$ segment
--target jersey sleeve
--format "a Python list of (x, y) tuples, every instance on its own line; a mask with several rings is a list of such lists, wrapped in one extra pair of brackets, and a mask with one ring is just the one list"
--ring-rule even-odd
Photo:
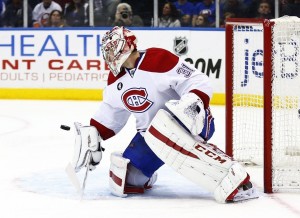
[(161, 49), (150, 49), (146, 54), (148, 53), (147, 58), (143, 63), (141, 67), (142, 69), (153, 73), (153, 81), (156, 81), (156, 87), (167, 90), (168, 88), (172, 88), (180, 96), (181, 96), (189, 92), (192, 92), (196, 94), (203, 100), (207, 108), (213, 91), (212, 87), (211, 82), (207, 75), (201, 72), (192, 65), (181, 58), (168, 51)]
[(100, 102), (100, 105), (98, 109), (94, 115), (91, 120), (91, 125), (95, 126), (97, 129), (101, 137), (105, 140), (113, 136), (119, 132), (125, 125), (129, 119), (130, 113), (124, 109), (112, 107), (111, 105), (106, 102), (102, 101), (104, 102)]
[(187, 93), (192, 92), (196, 94), (203, 100), (205, 107), (208, 107), (210, 99), (211, 99), (213, 92), (213, 90), (211, 82), (208, 76), (205, 74), (201, 72), (192, 65), (180, 58), (177, 65), (169, 72), (165, 75), (165, 80), (170, 81), (170, 86), (177, 92), (179, 96), (181, 96)]
[(164, 49), (158, 48), (151, 48), (146, 51), (145, 57), (141, 65), (140, 64), (140, 69), (151, 73), (155, 82), (155, 86), (162, 90), (167, 90), (170, 88), (174, 90), (180, 97), (187, 93), (192, 92), (198, 95), (203, 101), (205, 107), (209, 107), (209, 102), (213, 91), (210, 80), (207, 75), (201, 72), (192, 65), (184, 60), (183, 58), (180, 58), (174, 54)]

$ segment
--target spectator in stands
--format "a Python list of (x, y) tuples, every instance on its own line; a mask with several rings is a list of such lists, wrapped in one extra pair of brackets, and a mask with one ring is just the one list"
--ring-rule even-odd
[(203, 15), (203, 16), (207, 17), (207, 18), (209, 22), (210, 26), (214, 26), (215, 24), (215, 17), (216, 19), (215, 10), (215, 4), (213, 0), (203, 0), (203, 1), (197, 4), (196, 5), (194, 9), (192, 23), (193, 26), (195, 26), (195, 23), (196, 19), (199, 15)]
[(251, 3), (245, 4), (244, 7), (244, 17), (250, 18), (254, 18), (257, 17), (257, 11), (261, 2), (268, 2), (270, 4), (271, 8), (271, 11), (273, 18), (275, 13), (274, 6), (274, 0), (252, 0)]
[(85, 2), (85, 0), (72, 0), (71, 2), (66, 4), (64, 15), (65, 19), (65, 22), (67, 26), (76, 27), (84, 27), (89, 25), (89, 8), (88, 3)]
[(202, 15), (198, 15), (198, 16), (195, 21), (195, 27), (210, 27), (210, 23), (207, 16)]
[(191, 16), (186, 14), (182, 16), (181, 17), (180, 22), (182, 27), (191, 27), (192, 23), (191, 25)]
[(180, 18), (181, 26), (182, 26), (186, 27), (191, 26), (192, 22), (192, 18), (194, 9), (194, 5), (190, 2), (186, 0), (177, 0), (174, 4), (177, 9), (180, 13), (181, 19)]
[(256, 18), (272, 19), (275, 18), (272, 15), (271, 9), (271, 5), (267, 2), (261, 2), (258, 7), (257, 11), (257, 15)]
[[(143, 21), (143, 26), (153, 26), (153, 15), (154, 7), (153, 0), (121, 0), (122, 3), (126, 3), (130, 5), (132, 9), (132, 13), (135, 15), (138, 15)], [(167, 1), (162, 2), (161, 0), (158, 0), (159, 5), (158, 8), (162, 8), (163, 4)]]
[(63, 27), (65, 26), (62, 12), (58, 10), (53, 10), (50, 14), (49, 16), (48, 27)]
[(234, 13), (237, 18), (242, 18), (246, 16), (246, 9), (244, 4), (238, 0), (228, 0), (221, 4), (220, 7), (221, 16), (225, 16), (223, 15), (227, 12)]
[(281, 0), (281, 13), (280, 11), (281, 16), (287, 15), (291, 16), (295, 16), (300, 17), (300, 0)]
[(161, 15), (159, 18), (158, 23), (158, 27), (179, 27), (181, 26), (180, 22), (178, 18), (179, 16), (179, 12), (175, 6), (175, 5), (169, 2), (165, 3), (162, 9)]
[(49, 15), (53, 10), (57, 10), (62, 11), (62, 9), (60, 5), (54, 1), (52, 0), (43, 0), (42, 2), (36, 5), (32, 13), (33, 25), (35, 27), (43, 27), (48, 26), (47, 22), (48, 22)]
[(221, 25), (220, 26), (221, 28), (225, 28), (226, 26), (226, 22), (228, 18), (235, 18), (236, 17), (234, 13), (228, 12), (226, 12), (223, 16), (221, 20)]
[(120, 2), (120, 0), (94, 0), (94, 25), (97, 26), (108, 26), (114, 19), (115, 14), (117, 6)]
[[(3, 16), (3, 26), (6, 27), (23, 27), (23, 0), (12, 0), (10, 4), (8, 4), (5, 12)], [(28, 7), (28, 26), (31, 26), (32, 22), (32, 10), (29, 4)]]
[(129, 26), (139, 27), (143, 26), (143, 21), (140, 16), (132, 14), (132, 9), (130, 5), (126, 3), (121, 3), (119, 4), (118, 4), (115, 16), (115, 21), (113, 22), (113, 26), (120, 26), (131, 27)]
[(194, 5), (194, 4), (187, 0), (178, 0), (174, 2), (175, 7), (178, 9), (181, 15), (187, 14), (191, 16), (193, 15)]

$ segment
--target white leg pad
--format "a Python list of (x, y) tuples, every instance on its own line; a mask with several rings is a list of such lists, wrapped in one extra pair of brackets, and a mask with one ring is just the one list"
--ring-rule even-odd
[(130, 160), (123, 157), (121, 152), (113, 152), (110, 159), (111, 161), (109, 176), (109, 186), (112, 194), (119, 197), (125, 197), (128, 195), (124, 193), (126, 178), (127, 170), (127, 166), (130, 161)]
[(201, 186), (209, 191), (213, 192), (217, 201), (224, 203), (229, 195), (240, 185), (240, 183), (246, 179), (247, 174), (239, 164), (235, 162), (228, 156), (214, 145), (201, 143), (197, 141), (182, 127), (176, 121), (169, 113), (164, 110), (159, 110), (151, 123), (144, 136), (145, 140), (149, 146), (158, 157), (168, 165), (172, 167), (176, 171), (197, 184)]

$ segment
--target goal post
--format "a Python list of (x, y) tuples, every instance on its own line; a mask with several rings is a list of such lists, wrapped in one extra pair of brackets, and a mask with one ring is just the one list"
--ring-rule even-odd
[(270, 20), (264, 19), (228, 19), (226, 23), (226, 145), (226, 153), (239, 161), (249, 164), (262, 165), (264, 170), (264, 193), (291, 191), (300, 191), (300, 18), (284, 16), (284, 17)]

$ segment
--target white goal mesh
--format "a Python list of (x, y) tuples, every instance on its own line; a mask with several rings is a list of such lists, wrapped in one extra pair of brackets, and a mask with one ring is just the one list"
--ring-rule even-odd
[[(269, 183), (272, 187), (271, 192), (300, 190), (300, 19), (295, 17), (285, 17), (277, 19), (258, 21), (247, 20), (228, 23), (233, 27), (225, 31), (231, 31), (230, 38), (226, 37), (226, 42), (231, 48), (227, 48), (227, 58), (231, 58), (233, 60), (225, 60), (233, 69), (226, 73), (230, 80), (231, 89), (227, 94), (231, 94), (230, 105), (225, 106), (231, 111), (230, 120), (232, 128), (227, 130), (228, 132), (227, 137), (231, 137), (231, 145), (225, 146), (232, 146), (232, 154), (235, 159), (246, 163), (262, 165), (266, 165), (264, 170), (271, 173), (265, 173), (265, 180), (270, 180)], [(270, 110), (266, 107), (265, 96), (270, 96)], [(265, 78), (267, 74), (271, 78), (268, 82)], [(268, 164), (272, 167), (267, 170)], [(266, 119), (269, 115), (271, 119)], [(269, 33), (266, 31), (269, 27)]]

